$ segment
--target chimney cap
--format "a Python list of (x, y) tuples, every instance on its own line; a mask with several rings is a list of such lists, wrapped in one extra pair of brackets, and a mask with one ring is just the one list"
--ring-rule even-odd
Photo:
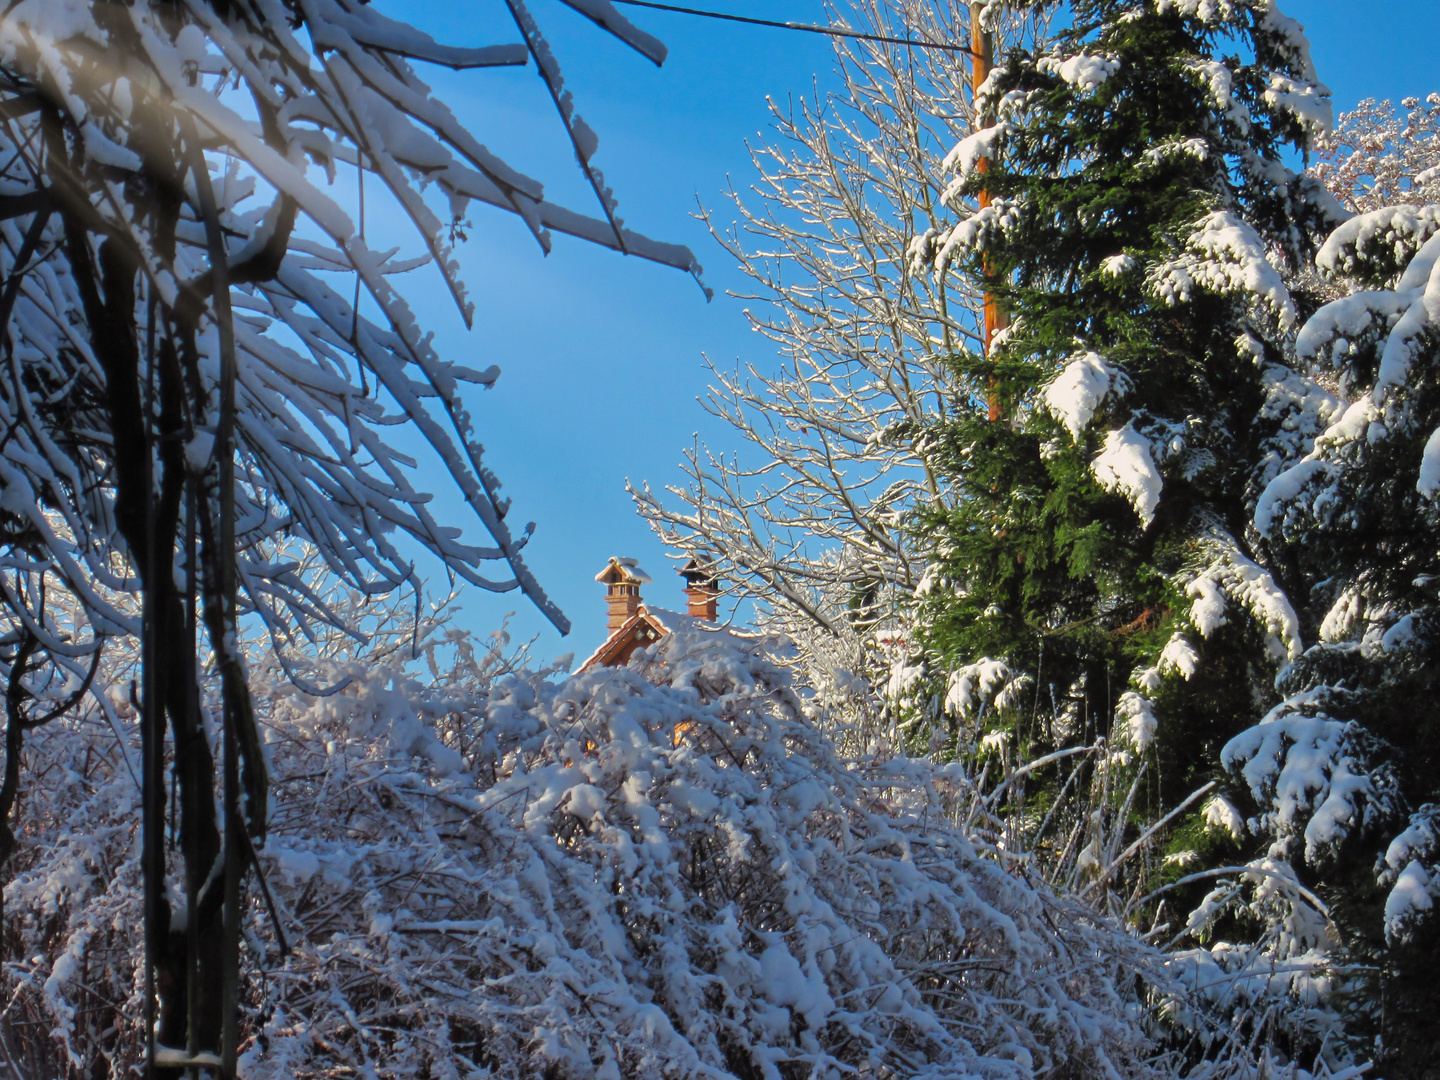
[(696, 559), (692, 557), (678, 572), (685, 579), (687, 590), (699, 589), (711, 592), (719, 592), (719, 582), (712, 568), (704, 566)]
[(651, 578), (638, 564), (638, 560), (627, 557), (611, 557), (603, 570), (594, 577), (596, 581), (607, 585), (622, 584), (648, 584), (652, 582)]

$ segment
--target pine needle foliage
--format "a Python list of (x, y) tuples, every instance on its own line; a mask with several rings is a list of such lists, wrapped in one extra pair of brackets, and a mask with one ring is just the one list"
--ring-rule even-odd
[[(921, 599), (933, 681), (984, 655), (1037, 674), (1056, 721), (1047, 728), (1055, 743), (1099, 734), (1149, 753), (1160, 722), (1171, 806), (1254, 708), (1277, 663), (1295, 651), (1294, 615), (1247, 530), (1254, 498), (1282, 464), (1307, 451), (1320, 416), (1297, 407), (1299, 378), (1284, 362), (1286, 337), (1307, 304), (1287, 291), (1281, 271), (1300, 263), (1343, 212), (1319, 184), (1289, 167), (1330, 124), (1328, 90), (1317, 82), (1299, 26), (1262, 0), (1204, 3), (1161, 0), (1089, 0), (1072, 4), (1070, 25), (1043, 52), (1010, 51), (980, 91), (986, 122), (947, 158), (953, 204), (980, 197), (981, 208), (913, 244), (914, 273), (961, 274), (994, 293), (1010, 320), (985, 354), (954, 358), (968, 398), (931, 432), (933, 460), (950, 490), (914, 522), (933, 563)], [(1164, 692), (1176, 675), (1191, 680), (1184, 694)]]

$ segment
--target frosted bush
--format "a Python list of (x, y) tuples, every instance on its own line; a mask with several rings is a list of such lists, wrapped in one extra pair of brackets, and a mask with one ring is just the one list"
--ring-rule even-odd
[[(763, 640), (685, 626), (621, 670), (513, 672), (438, 621), (423, 627), (418, 648), (436, 673), (419, 679), (393, 630), (385, 647), (315, 662), (315, 676), (352, 676), (343, 692), (316, 698), (287, 683), (274, 663), (257, 664), (258, 695), (276, 781), (272, 831), (260, 855), (266, 889), (250, 888), (242, 1075), (248, 1079), (333, 1076), (762, 1077), (1030, 1077), (1062, 1070), (1074, 1077), (1193, 1075), (1253, 1075), (1257, 1059), (1230, 1046), (1203, 1004), (1190, 1001), (1160, 953), (1074, 896), (1034, 882), (1027, 859), (982, 839), (960, 767), (877, 753), (847, 764), (813, 725), (789, 676), (762, 653)], [(8, 1038), (24, 1023), (23, 1053), (55, 1074), (89, 1075), (101, 1059), (135, 1060), (140, 999), (134, 954), (141, 899), (125, 742), (86, 713), (42, 730), (30, 749), (38, 774), (68, 778), (33, 792), (5, 902), (9, 959), (3, 971)], [(1176, 1016), (1218, 1050), (1198, 1057), (1164, 1049)]]

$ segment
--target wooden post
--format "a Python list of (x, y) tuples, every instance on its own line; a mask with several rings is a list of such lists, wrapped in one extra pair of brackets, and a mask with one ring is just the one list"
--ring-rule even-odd
[[(985, 3), (975, 2), (971, 7), (972, 101), (978, 101), (978, 93), (993, 67), (994, 35), (982, 27), (981, 16)], [(984, 310), (983, 340), (985, 355), (989, 357), (993, 339), (996, 333), (1008, 325), (1008, 320), (993, 293), (987, 288), (983, 298)], [(996, 422), (1001, 416), (999, 399), (992, 378), (987, 398), (989, 419)], [(978, 195), (978, 205), (982, 210), (991, 205), (988, 189), (982, 188)], [(989, 171), (988, 159), (982, 158), (977, 163), (977, 170), (982, 176)], [(986, 123), (976, 108), (975, 121), (977, 129)], [(991, 273), (988, 257), (984, 261), (984, 270), (988, 281)]]

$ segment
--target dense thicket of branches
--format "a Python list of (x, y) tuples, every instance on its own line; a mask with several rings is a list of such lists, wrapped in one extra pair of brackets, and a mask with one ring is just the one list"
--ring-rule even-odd
[[(773, 103), (773, 135), (750, 150), (757, 176), (748, 188), (729, 193), (739, 221), (728, 228), (707, 213), (712, 233), (749, 279), (747, 316), (779, 360), (750, 360), (733, 372), (716, 363), (704, 407), (729, 427), (723, 449), (698, 445), (685, 456), (686, 485), (671, 485), (666, 496), (646, 488), (634, 492), (640, 511), (666, 540), (715, 568), (737, 597), (750, 598), (796, 640), (815, 667), (875, 674), (889, 662), (873, 651), (872, 631), (892, 622), (923, 568), (900, 523), (917, 500), (940, 498), (922, 434), (930, 416), (955, 406), (948, 356), (976, 341), (977, 293), (963, 279), (909, 274), (908, 249), (916, 230), (938, 227), (946, 215), (942, 158), (971, 125), (971, 58), (963, 52), (836, 39), (833, 90)], [(857, 26), (895, 36), (950, 45), (970, 40), (971, 5), (954, 0), (865, 0), (844, 13)], [(1004, 18), (1001, 30), (1011, 41), (1043, 34), (1044, 20)]]
[[(596, 138), (575, 113), (554, 58), (522, 0), (506, 0), (519, 42), (464, 50), (440, 43), (356, 0), (19, 1), (0, 14), (0, 234), (7, 273), (0, 303), (5, 368), (0, 376), (0, 592), (7, 685), (7, 769), (0, 806), (8, 815), (23, 784), (22, 740), (89, 691), (114, 720), (129, 696), (140, 704), (146, 948), (142, 980), (158, 993), (158, 1039), (176, 1054), (234, 1053), (239, 926), (240, 879), (267, 824), (267, 767), (236, 637), (244, 613), (266, 626), (282, 664), (313, 627), (338, 618), (278, 545), (301, 536), (329, 575), (366, 595), (414, 586), (414, 545), (430, 550), (457, 576), (483, 589), (521, 589), (565, 629), (521, 559), (529, 529), (513, 531), (465, 407), (465, 387), (493, 383), (499, 369), (471, 370), (438, 357), (395, 286), (393, 275), (427, 262), (470, 317), (448, 237), (476, 200), (521, 216), (544, 247), (554, 229), (693, 271), (690, 253), (626, 231), (592, 158)], [(549, 86), (604, 215), (595, 220), (545, 202), (542, 186), (492, 155), (418, 77), (411, 61), (465, 68), (525, 64), (532, 58)], [(437, 521), (391, 429), (412, 425), (471, 516), (467, 527)], [(423, 256), (408, 261), (367, 246), (362, 222), (366, 179), (413, 223)], [(89, 683), (108, 638), (141, 641), (140, 684), (131, 688)], [(600, 0), (575, 6), (658, 64), (665, 49)], [(165, 773), (172, 771), (181, 873), (167, 889)], [(201, 694), (202, 641), (223, 692), (213, 701)], [(342, 206), (358, 183), (359, 221)]]
[[(553, 229), (693, 271), (692, 255), (625, 230), (547, 44), (522, 0), (504, 0), (521, 42), (484, 48), (447, 47), (355, 0), (20, 1), (0, 23), (0, 660), (7, 698), (1, 799), (0, 1050), (22, 1074), (114, 1076), (142, 1056), (258, 1077), (534, 1075), (540, 1077), (1036, 1076), (1351, 1077), (1376, 1033), (1387, 1064), (1420, 1076), (1433, 1058), (1427, 971), (1410, 953), (1435, 946), (1440, 860), (1433, 724), (1440, 437), (1435, 372), (1440, 210), (1417, 204), (1434, 190), (1438, 99), (1363, 106), (1326, 135), (1328, 107), (1296, 25), (1265, 0), (1081, 1), (1052, 42), (1044, 2), (999, 27), (1015, 50), (973, 103), (967, 60), (953, 51), (841, 42), (839, 93), (776, 112), (779, 139), (753, 152), (762, 177), (735, 230), (713, 229), (768, 306), (751, 316), (784, 364), (717, 377), (708, 404), (745, 446), (733, 457), (695, 448), (672, 500), (634, 493), (660, 534), (759, 602), (775, 637), (722, 634), (676, 618), (671, 635), (618, 671), (536, 673), (409, 607), (416, 544), (473, 586), (523, 590), (563, 626), (531, 577), (466, 412), (464, 389), (496, 379), (437, 357), (395, 287), (395, 275), (428, 262), (469, 317), (449, 245), (474, 200), (519, 214), (545, 246)], [(540, 185), (495, 159), (428, 90), (412, 63), (471, 68), (530, 61), (547, 82), (602, 211), (594, 220), (545, 202)], [(953, 0), (863, 0), (865, 26), (942, 42), (966, 36), (971, 12)], [(461, 529), (437, 519), (389, 428), (410, 424), (471, 515)], [(366, 186), (401, 207), (425, 249), (416, 261), (369, 249), (362, 224)], [(1361, 214), (1332, 235), (1319, 260), (1328, 306), (1311, 315), (1307, 249), (1337, 213), (1319, 181)], [(654, 62), (664, 48), (602, 0), (565, 0)], [(979, 291), (998, 292), (1019, 320), (985, 355), (974, 322)], [(1310, 177), (1289, 169), (1285, 144), (1326, 154)]]
[[(613, 1080), (726, 1080), (843, 1075), (1020, 1080), (1061, 1072), (1077, 1079), (1261, 1080), (1283, 1064), (1208, 1002), (1214, 971), (1168, 958), (1076, 890), (1037, 881), (1032, 858), (959, 766), (882, 753), (847, 759), (836, 752), (809, 690), (774, 660), (783, 643), (672, 620), (674, 632), (621, 669), (520, 671), (497, 639), (484, 647), (433, 612), (413, 632), (398, 611), (370, 611), (383, 629), (364, 647), (338, 633), (322, 634), (306, 673), (351, 682), (328, 698), (303, 693), (257, 642), (251, 672), (277, 778), (271, 834), (259, 857), (269, 890), (247, 907), (242, 1075), (249, 1080), (436, 1076)], [(3, 930), (20, 956), (3, 970), (11, 1050), (50, 1076), (112, 1075), (139, 1050), (143, 992), (125, 927), (142, 908), (129, 756), (139, 749), (132, 728), (118, 739), (91, 701), (40, 732), (30, 758), (40, 770), (72, 769), (76, 782), (37, 790), (26, 818)], [(134, 655), (113, 651), (105, 677), (122, 680)]]
[(1423, 100), (1414, 97), (1402, 100), (1399, 113), (1391, 101), (1362, 100), (1353, 110), (1340, 114), (1334, 128), (1319, 141), (1320, 153), (1312, 171), (1349, 210), (1362, 213), (1400, 204), (1431, 204), (1440, 196), (1440, 99), (1440, 94), (1431, 93)]

